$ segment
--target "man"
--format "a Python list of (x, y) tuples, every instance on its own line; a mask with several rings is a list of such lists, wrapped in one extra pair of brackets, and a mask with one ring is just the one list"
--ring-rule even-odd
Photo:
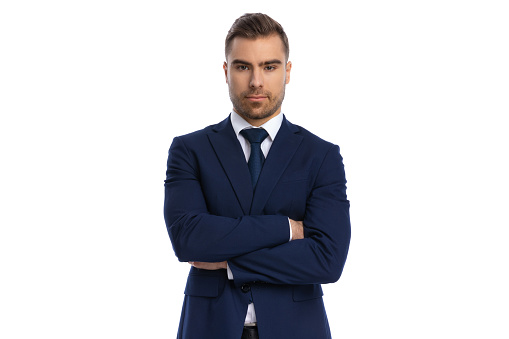
[(191, 263), (177, 338), (204, 339), (277, 338), (318, 339), (331, 337), (320, 284), (334, 282), (339, 279), (346, 259), (350, 237), (349, 204), (346, 195), (346, 183), (342, 161), (338, 147), (289, 122), (280, 112), (292, 65), (288, 60), (289, 50), (286, 34), (278, 23), (265, 14), (246, 14), (236, 20), (227, 35), (225, 46), (226, 61), (223, 66), (233, 108), (229, 117), (220, 123), (187, 135), (175, 138), (169, 151), (167, 175), (165, 182), (165, 220), (175, 253), (180, 261)]

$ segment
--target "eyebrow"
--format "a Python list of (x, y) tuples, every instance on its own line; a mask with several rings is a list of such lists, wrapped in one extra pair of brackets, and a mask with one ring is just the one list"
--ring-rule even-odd
[[(278, 59), (272, 59), (274, 60), (270, 60), (263, 62), (259, 63), (258, 66), (268, 65), (273, 64), (282, 64), (282, 61)], [(251, 66), (253, 65), (249, 62), (242, 60), (238, 59), (234, 59), (231, 64), (233, 65), (238, 64), (242, 64)]]

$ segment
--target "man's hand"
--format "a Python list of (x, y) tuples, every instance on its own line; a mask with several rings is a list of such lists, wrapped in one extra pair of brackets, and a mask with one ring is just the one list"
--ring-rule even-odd
[(303, 222), (301, 221), (297, 221), (290, 219), (290, 223), (292, 231), (292, 240), (303, 239), (304, 237), (304, 233)]
[(219, 262), (198, 262), (194, 261), (196, 262), (188, 262), (194, 267), (200, 269), (210, 270), (227, 269), (227, 261)]

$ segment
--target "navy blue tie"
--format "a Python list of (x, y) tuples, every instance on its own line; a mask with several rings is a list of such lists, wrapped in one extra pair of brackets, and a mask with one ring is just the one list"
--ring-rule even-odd
[(265, 158), (262, 151), (260, 146), (263, 141), (268, 135), (268, 134), (264, 129), (260, 128), (252, 128), (250, 129), (245, 129), (240, 132), (251, 144), (251, 151), (250, 156), (248, 162), (248, 167), (250, 171), (253, 187), (255, 187), (260, 173), (264, 162)]

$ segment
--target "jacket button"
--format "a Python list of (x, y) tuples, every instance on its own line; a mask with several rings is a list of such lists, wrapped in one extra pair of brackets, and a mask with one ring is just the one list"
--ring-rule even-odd
[(243, 284), (241, 287), (242, 292), (246, 293), (250, 291), (250, 289), (251, 289), (249, 284)]

